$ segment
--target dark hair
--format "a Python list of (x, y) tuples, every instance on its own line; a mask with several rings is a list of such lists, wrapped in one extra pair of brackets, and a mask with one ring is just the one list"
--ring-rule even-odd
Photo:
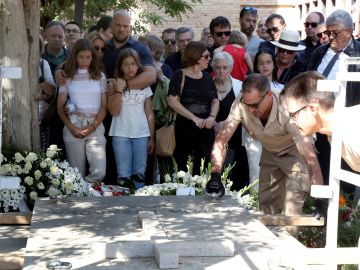
[(162, 35), (162, 39), (164, 35), (165, 34), (176, 33), (176, 29), (172, 28), (167, 28), (163, 30)]
[(188, 67), (197, 64), (200, 59), (202, 55), (207, 49), (206, 45), (199, 41), (192, 41), (186, 46), (183, 54), (181, 58), (181, 61), (184, 67)]
[(245, 7), (241, 9), (240, 14), (240, 19), (244, 17), (247, 14), (257, 15), (257, 9), (253, 7), (247, 6), (245, 6)]
[(95, 30), (99, 31), (101, 29), (105, 30), (109, 28), (112, 20), (112, 17), (110, 16), (105, 16), (101, 17), (98, 21), (95, 26)]
[(218, 17), (212, 19), (209, 26), (210, 30), (211, 33), (214, 34), (215, 28), (216, 27), (220, 27), (222, 28), (229, 27), (229, 31), (231, 29), (231, 25), (228, 19), (222, 16), (218, 16)]
[(115, 70), (114, 75), (115, 73), (115, 78), (117, 77), (124, 78), (124, 73), (121, 68), (122, 63), (126, 58), (131, 57), (134, 59), (139, 68), (137, 74), (141, 73), (143, 70), (143, 65), (141, 64), (139, 54), (133, 49), (129, 48), (125, 48), (120, 51), (117, 61), (116, 60)]
[(252, 73), (246, 77), (242, 85), (242, 91), (245, 92), (250, 92), (254, 90), (252, 89), (256, 89), (260, 94), (264, 94), (268, 91), (272, 89), (271, 88), (269, 79), (265, 76), (261, 74), (257, 73)]
[(272, 60), (274, 65), (274, 68), (272, 73), (272, 77), (273, 81), (276, 81), (277, 73), (278, 67), (277, 69), (276, 63), (276, 59), (274, 53), (269, 49), (265, 48), (260, 50), (259, 50), (256, 54), (254, 58), (254, 62), (253, 67), (254, 71), (252, 72), (256, 73), (260, 73), (257, 67), (260, 55), (264, 54), (268, 54), (271, 55)]
[(319, 24), (324, 23), (324, 16), (321, 12), (317, 11), (312, 11), (314, 12), (311, 12), (307, 15), (313, 14), (317, 14), (319, 17)]
[(59, 21), (51, 21), (46, 25), (45, 30), (45, 31), (50, 28), (54, 26), (60, 26), (65, 32), (65, 27), (63, 23)]
[(101, 69), (98, 60), (97, 56), (96, 56), (94, 47), (92, 45), (89, 40), (85, 39), (78, 39), (73, 46), (70, 54), (69, 57), (65, 63), (65, 72), (69, 78), (73, 78), (78, 68), (77, 57), (79, 52), (84, 51), (91, 51), (92, 57), (91, 63), (88, 69), (91, 79), (95, 80), (99, 80), (101, 77)]
[(79, 24), (75, 21), (70, 21), (66, 23), (65, 26), (71, 24), (78, 26), (79, 29), (81, 29)]
[(279, 14), (272, 14), (266, 19), (265, 23), (266, 25), (270, 23), (271, 21), (275, 19), (279, 19), (280, 20), (280, 24), (283, 25), (285, 24), (285, 19)]
[(281, 94), (283, 96), (286, 98), (290, 98), (298, 99), (302, 101), (307, 104), (314, 102), (318, 103), (326, 109), (330, 109), (334, 107), (334, 103), (335, 99), (333, 92), (323, 91), (317, 91), (317, 84), (318, 80), (322, 80), (327, 79), (322, 74), (316, 71), (310, 71), (299, 74), (295, 77), (286, 85)]

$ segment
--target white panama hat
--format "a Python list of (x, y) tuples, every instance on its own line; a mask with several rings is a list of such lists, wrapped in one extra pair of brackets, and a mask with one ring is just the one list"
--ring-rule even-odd
[(269, 41), (273, 44), (278, 47), (291, 51), (298, 51), (303, 50), (307, 47), (305, 46), (300, 44), (300, 36), (298, 32), (291, 30), (285, 30), (281, 33), (279, 41)]

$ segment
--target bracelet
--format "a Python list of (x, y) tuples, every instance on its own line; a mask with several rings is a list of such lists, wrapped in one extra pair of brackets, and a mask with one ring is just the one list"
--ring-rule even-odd
[(90, 125), (94, 127), (94, 131), (97, 129), (95, 124), (92, 124)]
[(211, 115), (210, 113), (209, 118), (210, 116), (216, 118), (216, 116), (212, 114)]
[(118, 93), (122, 95), (123, 95), (123, 91), (116, 90), (113, 92)]

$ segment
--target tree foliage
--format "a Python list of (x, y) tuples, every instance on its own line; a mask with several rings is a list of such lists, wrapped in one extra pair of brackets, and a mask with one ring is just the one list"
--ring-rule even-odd
[[(201, 0), (119, 0), (121, 1), (113, 0), (41, 0), (41, 25), (44, 26), (50, 21), (54, 19), (72, 20), (76, 20), (84, 29), (95, 24), (98, 19), (109, 12), (119, 9), (125, 9), (131, 12), (142, 10), (139, 14), (139, 19), (134, 23), (133, 30), (136, 33), (141, 33), (146, 31), (145, 25), (150, 24), (161, 25), (164, 18), (156, 13), (141, 9), (143, 4), (148, 5), (155, 6), (162, 10), (165, 14), (175, 18), (180, 21), (182, 20), (182, 15), (193, 10), (193, 6), (197, 3), (201, 3)], [(84, 6), (83, 10), (76, 10), (75, 6)], [(76, 1), (78, 5), (74, 5)], [(78, 19), (83, 17), (81, 21)]]

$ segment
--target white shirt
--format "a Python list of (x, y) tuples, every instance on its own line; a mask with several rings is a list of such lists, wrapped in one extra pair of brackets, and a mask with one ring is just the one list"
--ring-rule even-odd
[[(336, 53), (334, 50), (329, 47), (327, 51), (323, 57), (321, 62), (317, 69), (318, 72), (323, 73), (328, 64)], [(339, 70), (339, 66), (340, 60), (342, 60), (350, 57), (342, 51), (339, 55), (339, 57), (338, 61), (336, 61), (332, 69), (329, 74), (328, 73), (327, 79), (331, 80), (335, 80), (336, 78), (336, 74)], [(350, 41), (346, 47), (345, 46), (344, 50), (350, 45), (351, 41), (350, 39)]]
[(121, 108), (119, 114), (113, 117), (109, 133), (109, 136), (118, 136), (132, 138), (150, 137), (150, 132), (145, 111), (144, 107), (145, 99), (152, 96), (152, 92), (150, 87), (146, 87), (145, 89), (141, 90), (136, 89), (132, 89), (125, 91), (122, 97)]
[(78, 69), (75, 74), (73, 79), (68, 80), (64, 86), (60, 86), (59, 93), (67, 93), (74, 104), (75, 104), (76, 112), (95, 114), (99, 112), (101, 105), (101, 94), (106, 92), (106, 78), (103, 73), (100, 80), (95, 80), (91, 79), (87, 69)]

